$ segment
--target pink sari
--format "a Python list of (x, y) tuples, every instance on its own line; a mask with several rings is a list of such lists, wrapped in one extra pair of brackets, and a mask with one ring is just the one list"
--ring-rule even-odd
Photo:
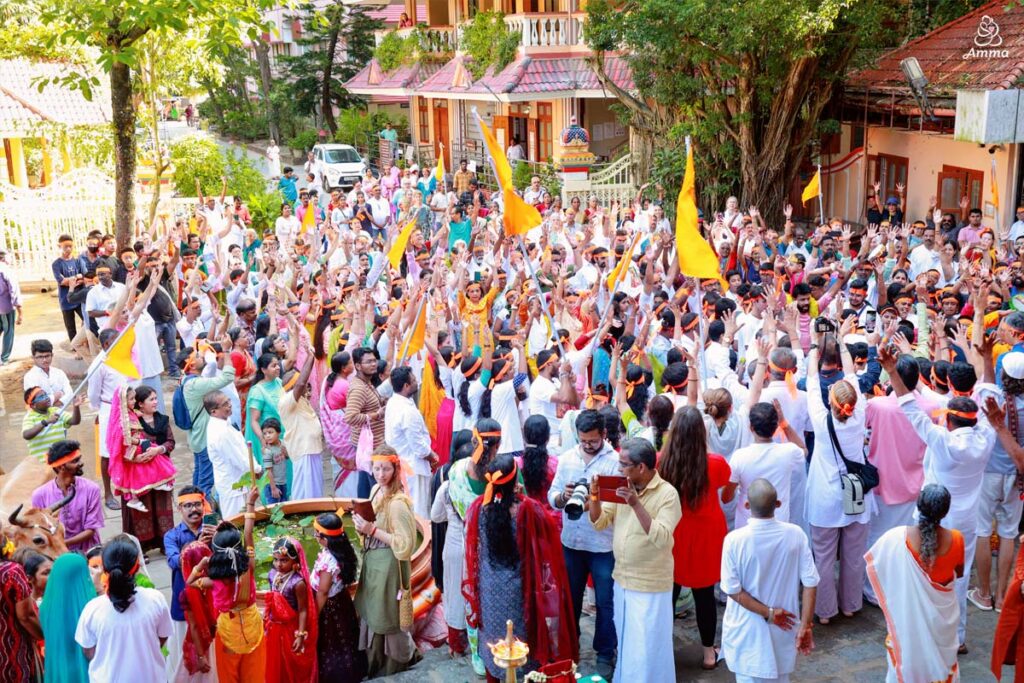
[(328, 391), (326, 380), (321, 387), (319, 405), (319, 412), (327, 449), (333, 458), (339, 463), (340, 471), (334, 482), (335, 492), (339, 489), (350, 475), (356, 471), (356, 449), (352, 446), (350, 427), (343, 417), (347, 401), (348, 383), (344, 378), (338, 377)]
[(307, 614), (305, 627), (307, 634), (302, 652), (295, 653), (292, 649), (298, 625), (299, 614), (290, 604), (283, 594), (272, 589), (265, 594), (266, 680), (284, 683), (314, 683), (318, 680), (317, 671), (317, 615), (316, 592), (312, 587), (308, 566), (303, 548), (297, 539), (291, 538), (292, 544), (298, 552), (299, 574), (305, 583)]

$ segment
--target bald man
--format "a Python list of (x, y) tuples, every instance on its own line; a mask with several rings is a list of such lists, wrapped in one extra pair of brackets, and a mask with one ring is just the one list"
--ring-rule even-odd
[[(813, 649), (812, 622), (818, 576), (806, 534), (797, 526), (774, 519), (775, 510), (781, 506), (776, 490), (768, 480), (761, 478), (753, 481), (748, 488), (746, 506), (751, 515), (747, 525), (728, 534), (724, 542), (721, 573), (721, 588), (730, 598), (724, 614), (722, 636), (722, 656), (739, 683), (788, 683), (795, 666), (797, 648), (805, 655)], [(802, 601), (797, 589), (797, 576), (802, 584)]]

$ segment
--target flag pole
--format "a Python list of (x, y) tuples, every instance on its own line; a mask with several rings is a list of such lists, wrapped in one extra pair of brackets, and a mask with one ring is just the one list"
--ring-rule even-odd
[(88, 369), (86, 375), (82, 380), (74, 389), (68, 401), (62, 405), (56, 416), (57, 420), (55, 422), (48, 425), (40, 432), (40, 435), (46, 432), (49, 428), (58, 423), (60, 418), (72, 404), (75, 397), (87, 386), (90, 379), (105, 361), (108, 355), (109, 348), (114, 348), (121, 339), (134, 324), (133, 322), (120, 331), (108, 349), (102, 349)]
[(531, 262), (528, 254), (523, 236), (517, 235), (527, 270), (536, 288), (542, 311), (549, 326), (552, 339), (557, 346), (562, 360), (566, 360), (566, 351), (558, 336), (556, 328), (541, 286)]
[(819, 225), (823, 225), (826, 222), (823, 205), (823, 178), (821, 172), (821, 164), (817, 164), (818, 190), (818, 194), (820, 217)]
[[(694, 292), (697, 298), (696, 305), (698, 320), (697, 358), (699, 366), (699, 374), (702, 390), (707, 390), (707, 364), (705, 361), (705, 348), (707, 332), (707, 322), (704, 313), (703, 298), (701, 294), (702, 291), (700, 285), (701, 278), (697, 277), (696, 280), (697, 285)], [(686, 135), (685, 142), (687, 156), (689, 156), (691, 151), (691, 137)]]

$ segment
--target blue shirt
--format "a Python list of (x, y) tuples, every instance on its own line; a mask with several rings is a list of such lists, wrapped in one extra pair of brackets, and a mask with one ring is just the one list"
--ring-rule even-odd
[[(564, 490), (567, 484), (584, 480), (589, 484), (594, 474), (620, 476), (618, 454), (606, 441), (601, 451), (588, 463), (584, 463), (580, 445), (576, 446), (559, 456), (557, 469), (548, 493), (548, 501), (555, 508), (555, 501)], [(563, 546), (577, 550), (598, 553), (612, 552), (614, 530), (612, 526), (600, 531), (595, 529), (586, 511), (574, 522), (562, 510), (563, 520), (561, 539)]]
[(168, 565), (172, 571), (172, 594), (170, 607), (172, 619), (178, 621), (185, 621), (185, 616), (180, 603), (180, 595), (185, 587), (185, 580), (182, 574), (180, 554), (182, 549), (192, 542), (198, 540), (198, 535), (192, 532), (184, 522), (182, 522), (164, 534), (164, 550)]
[(471, 236), (471, 222), (467, 220), (457, 222), (450, 222), (449, 228), (448, 245), (448, 250), (452, 251), (456, 242), (462, 240), (468, 249)]
[(1024, 342), (1020, 342), (1012, 347), (1009, 351), (1003, 353), (997, 358), (995, 368), (995, 375), (996, 385), (1002, 389), (1002, 368), (1003, 358), (1006, 354), (1006, 353), (1018, 351), (1024, 351)]
[(279, 187), (286, 201), (293, 203), (297, 200), (298, 196), (296, 186), (297, 178), (293, 177), (282, 176), (279, 180)]
[(58, 258), (51, 264), (52, 272), (58, 285), (58, 296), (60, 309), (63, 311), (73, 310), (80, 307), (80, 304), (68, 302), (68, 295), (70, 288), (61, 284), (63, 279), (85, 273), (81, 270), (79, 260), (75, 258), (68, 259)]

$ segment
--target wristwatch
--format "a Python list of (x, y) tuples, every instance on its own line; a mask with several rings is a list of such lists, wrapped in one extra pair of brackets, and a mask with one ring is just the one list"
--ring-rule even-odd
[(808, 350), (812, 350), (820, 348), (819, 347), (819, 345), (815, 343), (810, 345)]

